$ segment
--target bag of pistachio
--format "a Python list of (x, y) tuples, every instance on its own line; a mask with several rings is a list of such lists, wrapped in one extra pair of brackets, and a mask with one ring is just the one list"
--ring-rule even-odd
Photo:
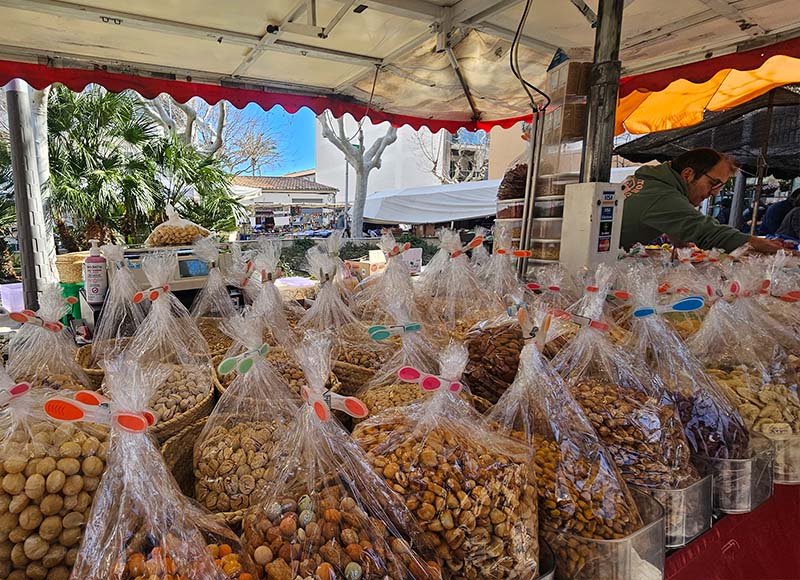
[(540, 532), (556, 553), (557, 577), (593, 580), (602, 577), (604, 553), (593, 540), (611, 540), (623, 538), (640, 528), (642, 524), (636, 505), (611, 456), (598, 437), (583, 411), (570, 394), (566, 385), (541, 354), (536, 344), (528, 343), (522, 351), (519, 371), (514, 382), (485, 417), (488, 427), (527, 443), (534, 458), (538, 496)]
[(262, 323), (260, 317), (246, 314), (228, 321), (229, 326), (237, 328), (237, 349), (228, 352), (218, 365), (219, 374), (237, 373), (236, 377), (221, 397), (196, 441), (194, 451), (194, 467), (196, 486), (195, 497), (203, 507), (213, 512), (235, 512), (249, 508), (255, 495), (266, 483), (267, 463), (276, 440), (282, 436), (296, 411), (300, 400), (299, 395), (291, 392), (286, 382), (265, 359), (269, 348), (262, 338)]
[(29, 383), (34, 387), (45, 387), (55, 389), (81, 390), (88, 387), (90, 383), (88, 378), (76, 361), (77, 346), (69, 332), (60, 321), (70, 308), (62, 296), (60, 288), (55, 283), (44, 286), (39, 299), (40, 309), (35, 313), (27, 310), (11, 313), (11, 319), (24, 324), (9, 342), (8, 374), (16, 381)]
[(108, 429), (87, 423), (57, 424), (43, 412), (43, 403), (61, 393), (42, 387), (32, 387), (26, 383), (16, 383), (0, 370), (0, 577), (9, 580), (68, 580), (74, 564), (92, 503), (106, 464)]
[(305, 390), (306, 403), (301, 406), (294, 420), (277, 443), (269, 462), (271, 469), (267, 484), (260, 495), (260, 502), (252, 507), (245, 517), (243, 538), (261, 577), (267, 580), (292, 580), (299, 578), (366, 580), (441, 580), (441, 572), (437, 562), (418, 555), (420, 535), (412, 516), (401, 500), (370, 466), (361, 450), (332, 415), (333, 408), (361, 415), (367, 411), (359, 400), (339, 396), (326, 390), (325, 383), (330, 372), (331, 339), (328, 334), (309, 331), (297, 352), (305, 370), (309, 386)]
[(399, 408), (389, 409), (360, 423), (352, 436), (366, 452), (369, 462), (394, 490), (402, 496), (407, 507), (414, 511), (423, 529), (426, 542), (434, 546), (444, 565), (445, 578), (456, 580), (491, 578), (498, 580), (536, 577), (538, 560), (537, 504), (536, 489), (528, 445), (503, 436), (483, 426), (480, 415), (458, 395), (463, 387), (459, 380), (469, 355), (462, 345), (453, 344), (442, 352), (440, 360), (440, 376), (425, 375), (417, 369), (403, 369), (400, 374), (404, 380), (417, 380), (421, 388), (434, 394)]
[(231, 317), (236, 313), (222, 273), (218, 266), (220, 252), (216, 241), (210, 237), (197, 239), (193, 245), (193, 252), (196, 257), (207, 264), (208, 271), (205, 284), (196, 297), (191, 308), (191, 315), (196, 321), (202, 335), (206, 340), (210, 353), (223, 352), (230, 347), (230, 340), (219, 328), (221, 322)]
[(580, 327), (575, 338), (553, 358), (553, 367), (566, 381), (573, 396), (582, 407), (614, 459), (627, 483), (664, 489), (682, 488), (700, 478), (690, 461), (690, 451), (677, 410), (663, 385), (652, 381), (646, 370), (637, 368), (631, 355), (613, 343), (606, 334), (609, 326), (602, 318), (604, 304), (611, 287), (613, 269), (601, 264), (597, 270), (593, 284), (588, 287), (576, 313), (568, 316)]
[(626, 349), (633, 353), (638, 364), (649, 367), (655, 379), (661, 381), (675, 401), (692, 454), (715, 458), (737, 459), (745, 456), (750, 441), (741, 416), (717, 385), (705, 372), (703, 367), (674, 329), (664, 321), (661, 315), (667, 312), (689, 312), (705, 307), (703, 296), (676, 296), (671, 304), (659, 304), (658, 283), (655, 269), (650, 264), (636, 264), (629, 272), (627, 277), (633, 305), (630, 339)]
[(86, 522), (86, 534), (75, 562), (72, 577), (88, 580), (136, 580), (142, 578), (201, 578), (211, 580), (253, 580), (253, 570), (236, 537), (231, 531), (184, 496), (147, 431), (155, 419), (147, 404), (170, 371), (160, 365), (143, 366), (128, 357), (106, 361), (106, 390), (112, 399), (56, 398), (46, 402), (45, 410), (51, 417), (70, 422), (77, 418), (110, 426), (111, 434), (106, 471), (97, 490), (95, 502)]

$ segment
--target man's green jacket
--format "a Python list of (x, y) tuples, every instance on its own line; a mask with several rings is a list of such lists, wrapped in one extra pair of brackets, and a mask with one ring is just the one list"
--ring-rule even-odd
[(667, 234), (673, 242), (692, 242), (702, 249), (721, 249), (731, 251), (746, 243), (749, 236), (732, 227), (720, 224), (716, 219), (704, 215), (689, 202), (687, 185), (678, 173), (672, 169), (668, 162), (657, 166), (644, 166), (622, 184), (625, 197), (620, 243), (626, 250), (636, 243), (648, 244), (662, 234)]

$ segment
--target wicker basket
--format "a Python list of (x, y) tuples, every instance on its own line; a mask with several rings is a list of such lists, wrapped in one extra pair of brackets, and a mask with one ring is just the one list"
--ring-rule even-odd
[(104, 369), (90, 366), (92, 355), (92, 343), (78, 348), (76, 352), (75, 359), (76, 361), (88, 378), (92, 389), (97, 390), (100, 388), (104, 379)]
[[(175, 478), (181, 490), (187, 497), (194, 498), (196, 481), (193, 467), (194, 451), (194, 446), (207, 422), (206, 416), (182, 428), (177, 434), (162, 443), (161, 451), (167, 466)], [(240, 510), (232, 512), (225, 512), (213, 515), (224, 520), (237, 534), (241, 532), (241, 522), (246, 510)]]
[(73, 283), (79, 283), (83, 281), (83, 267), (84, 261), (89, 255), (89, 251), (82, 251), (58, 255), (56, 258), (56, 266), (59, 276), (59, 281), (66, 284)]
[(159, 422), (148, 431), (159, 443), (162, 443), (179, 432), (186, 427), (200, 420), (205, 420), (210, 414), (214, 408), (218, 382), (215, 376), (213, 379), (214, 386), (203, 400), (187, 411), (165, 422)]
[(341, 384), (340, 388), (337, 392), (347, 396), (352, 396), (361, 391), (364, 386), (374, 377), (377, 371), (374, 369), (370, 369), (344, 362), (339, 361), (335, 361), (333, 365), (333, 371)]

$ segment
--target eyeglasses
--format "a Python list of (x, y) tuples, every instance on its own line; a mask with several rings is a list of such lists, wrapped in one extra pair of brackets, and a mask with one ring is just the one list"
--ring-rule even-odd
[(712, 185), (711, 190), (717, 190), (721, 189), (725, 182), (715, 178), (711, 176), (707, 173), (703, 173), (702, 176), (704, 176), (708, 178)]

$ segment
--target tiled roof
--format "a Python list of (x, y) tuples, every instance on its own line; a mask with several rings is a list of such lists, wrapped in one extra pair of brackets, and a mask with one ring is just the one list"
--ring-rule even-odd
[(290, 191), (328, 193), (334, 193), (338, 191), (336, 188), (302, 178), (298, 177), (244, 176), (235, 176), (233, 182), (236, 185), (261, 188), (265, 192), (283, 192)]

